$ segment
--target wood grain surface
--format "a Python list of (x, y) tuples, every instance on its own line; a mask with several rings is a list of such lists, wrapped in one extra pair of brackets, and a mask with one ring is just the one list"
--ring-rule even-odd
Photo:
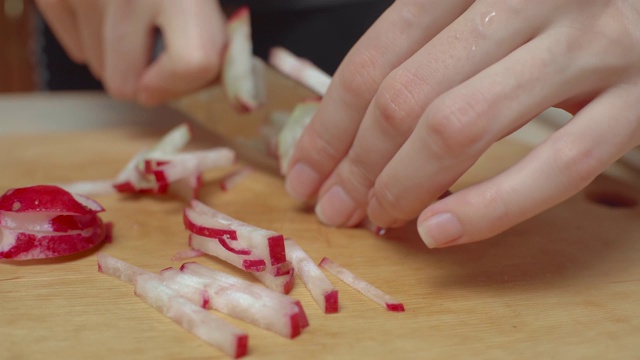
[[(340, 292), (340, 313), (323, 315), (299, 280), (292, 293), (306, 308), (311, 326), (293, 341), (230, 318), (231, 322), (250, 333), (248, 359), (640, 359), (640, 208), (621, 204), (640, 202), (639, 189), (603, 176), (575, 197), (486, 242), (433, 251), (422, 244), (412, 225), (377, 236), (363, 229), (338, 229), (321, 226), (310, 211), (286, 195), (281, 177), (267, 170), (257, 170), (228, 191), (221, 191), (218, 181), (229, 169), (207, 172), (201, 200), (234, 217), (294, 238), (317, 262), (326, 255), (404, 303), (406, 313), (390, 313), (327, 274)], [(102, 218), (114, 222), (114, 241), (90, 252), (54, 260), (0, 263), (0, 359), (225, 359), (220, 352), (195, 338), (139, 300), (133, 293), (131, 286), (97, 272), (96, 251), (102, 251), (152, 271), (181, 264), (170, 259), (178, 251), (187, 248), (187, 234), (182, 224), (183, 203), (176, 199), (114, 195), (95, 197), (107, 209)], [(98, 111), (101, 118), (118, 117), (112, 124), (102, 123), (94, 129), (37, 132), (7, 131), (0, 133), (0, 190), (27, 185), (113, 177), (135, 152), (154, 141), (172, 125), (183, 121), (185, 117), (170, 109), (161, 109), (163, 121), (149, 121), (149, 112), (96, 95), (40, 95), (24, 102), (24, 113), (11, 101), (0, 100), (0, 116), (12, 111), (11, 122), (26, 114), (42, 117), (23, 121), (86, 121)], [(453, 189), (459, 189), (498, 173), (526, 153), (528, 148), (507, 138), (495, 145)], [(227, 107), (221, 95), (214, 95), (212, 105), (219, 116), (236, 117), (238, 133), (251, 138), (256, 124), (268, 109), (247, 117), (238, 117)], [(284, 83), (284, 89), (272, 102), (287, 107), (307, 95)], [(205, 256), (196, 261), (246, 278), (240, 271)], [(215, 146), (226, 141), (201, 131), (195, 146)], [(0, 118), (0, 128), (9, 129), (6, 116)], [(27, 110), (41, 105), (41, 112)]]

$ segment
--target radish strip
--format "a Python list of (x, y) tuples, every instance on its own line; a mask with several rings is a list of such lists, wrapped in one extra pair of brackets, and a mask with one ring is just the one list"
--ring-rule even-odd
[(315, 301), (326, 314), (334, 313), (338, 312), (339, 307), (338, 300), (338, 292), (321, 270), (304, 250), (292, 239), (285, 239), (285, 244), (287, 253), (292, 262), (294, 269), (311, 294)]
[(136, 278), (135, 285), (135, 294), (161, 313), (204, 341), (214, 346), (231, 357), (238, 358), (246, 355), (248, 346), (248, 335), (244, 332), (220, 318), (193, 304), (160, 281), (155, 275), (141, 275)]
[(326, 257), (320, 261), (320, 266), (334, 275), (348, 285), (362, 293), (364, 295), (385, 308), (390, 311), (399, 312), (405, 312), (404, 305), (371, 284), (360, 278), (345, 268)]
[(315, 114), (319, 106), (319, 102), (316, 100), (309, 100), (300, 103), (295, 107), (289, 119), (280, 132), (278, 139), (278, 155), (280, 163), (280, 170), (282, 174), (285, 174), (288, 169), (290, 158), (297, 142), (304, 130)]
[(187, 297), (194, 303), (200, 305), (204, 308), (208, 308), (216, 310), (233, 317), (276, 333), (287, 338), (293, 338), (299, 335), (301, 331), (299, 308), (287, 298), (283, 300), (274, 295), (265, 295), (263, 291), (255, 291), (256, 285), (252, 284), (239, 286), (221, 281), (216, 278), (205, 277), (180, 271), (172, 268), (162, 270), (160, 275), (164, 283)]
[(239, 182), (246, 178), (250, 174), (254, 171), (252, 167), (248, 166), (245, 166), (240, 169), (224, 177), (220, 183), (220, 186), (223, 191), (227, 191)]
[(93, 180), (79, 181), (63, 184), (57, 184), (62, 188), (70, 192), (87, 196), (108, 195), (117, 192), (113, 186), (115, 179), (105, 179), (103, 180)]
[(242, 112), (255, 110), (265, 102), (266, 96), (264, 73), (265, 63), (253, 56), (253, 46), (251, 38), (250, 10), (245, 6), (237, 10), (228, 20), (227, 31), (229, 40), (224, 55), (222, 71), (222, 80), (226, 94), (232, 106)]
[(252, 258), (249, 256), (244, 256), (233, 253), (222, 247), (220, 243), (214, 239), (194, 234), (189, 234), (189, 245), (194, 249), (218, 258), (231, 264), (243, 270), (251, 272), (260, 272), (265, 271), (267, 265), (264, 259), (260, 258)]
[(274, 291), (264, 287), (239, 278), (210, 268), (194, 262), (190, 262), (182, 265), (180, 270), (186, 273), (198, 276), (217, 283), (221, 285), (232, 285), (237, 287), (251, 289), (251, 291), (257, 294), (260, 294), (260, 298), (267, 299), (274, 302), (289, 302), (295, 305), (300, 315), (300, 324), (302, 328), (306, 328), (309, 324), (306, 314), (300, 302), (296, 299), (282, 293)]
[(147, 274), (151, 274), (150, 272), (142, 269), (117, 258), (104, 253), (98, 253), (97, 257), (98, 271), (110, 276), (114, 277), (122, 281), (133, 285), (137, 276)]
[(193, 249), (186, 249), (176, 253), (171, 259), (173, 261), (181, 261), (192, 258), (204, 256), (205, 253), (199, 250)]
[(321, 96), (325, 95), (331, 81), (331, 76), (319, 68), (314, 64), (308, 60), (297, 56), (285, 48), (279, 47), (273, 47), (270, 51), (268, 63), (285, 75), (301, 84)]

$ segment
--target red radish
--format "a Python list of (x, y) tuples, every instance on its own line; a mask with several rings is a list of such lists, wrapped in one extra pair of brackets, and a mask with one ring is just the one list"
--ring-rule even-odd
[(239, 358), (246, 355), (248, 347), (248, 334), (222, 319), (217, 317), (198, 306), (193, 304), (163, 283), (154, 275), (138, 275), (135, 282), (135, 294), (161, 313), (201, 339), (219, 349), (230, 357)]
[(25, 231), (0, 227), (0, 259), (25, 260), (57, 257), (81, 252), (90, 249), (104, 241), (106, 236), (106, 230), (100, 219), (95, 226), (82, 230), (54, 233), (48, 233)]
[[(244, 285), (238, 285), (215, 278), (205, 277), (171, 268), (166, 268), (160, 274), (164, 283), (189, 299), (194, 303), (200, 305), (204, 308), (213, 309), (236, 318), (274, 332), (287, 338), (293, 338), (300, 334), (301, 330), (299, 309), (292, 298), (282, 299), (276, 296), (274, 292), (266, 294), (260, 286), (248, 282)], [(255, 290), (258, 286), (262, 290)]]
[(254, 111), (266, 101), (266, 92), (264, 76), (265, 66), (261, 60), (253, 56), (253, 46), (251, 38), (251, 31), (250, 12), (248, 7), (244, 6), (239, 9), (229, 18), (227, 28), (229, 39), (224, 55), (222, 71), (222, 80), (226, 94), (232, 106), (240, 111)]
[(226, 248), (230, 251), (242, 255), (250, 255), (266, 260), (268, 266), (274, 266), (286, 261), (286, 255), (283, 235), (242, 222), (212, 208), (197, 200), (193, 200), (190, 207), (185, 209), (184, 213), (185, 227), (193, 234), (216, 239)]
[(160, 281), (160, 276), (104, 253), (98, 253), (98, 270), (103, 273), (135, 286), (135, 293), (147, 303), (198, 337), (221, 350), (226, 354), (233, 357), (242, 357), (247, 353), (248, 341), (247, 334), (192, 303), (164, 284)]
[(197, 173), (213, 168), (229, 166), (233, 165), (235, 161), (235, 152), (228, 148), (222, 147), (213, 149), (162, 155), (146, 156), (144, 160), (144, 172), (153, 176), (158, 184), (168, 184), (182, 178), (189, 176), (190, 174)]
[(153, 274), (148, 271), (135, 266), (120, 259), (114, 257), (105, 253), (98, 253), (97, 257), (98, 271), (110, 276), (114, 277), (122, 281), (133, 285), (137, 276), (145, 274)]
[(242, 256), (229, 251), (226, 249), (215, 239), (210, 238), (193, 234), (189, 234), (189, 245), (194, 249), (218, 258), (231, 264), (243, 270), (251, 272), (260, 272), (265, 271), (267, 265), (265, 260), (261, 258), (253, 258), (250, 256)]
[(401, 312), (405, 311), (404, 305), (371, 284), (360, 278), (345, 268), (326, 257), (320, 261), (320, 266), (334, 275), (348, 285), (359, 291), (364, 295), (385, 308), (390, 311)]
[(224, 177), (220, 183), (220, 186), (223, 191), (227, 191), (239, 182), (241, 181), (254, 171), (252, 167), (248, 166), (244, 166), (236, 171), (235, 171), (228, 175)]
[(319, 101), (316, 99), (310, 99), (310, 100), (299, 103), (294, 109), (289, 119), (280, 132), (278, 140), (278, 155), (280, 163), (280, 170), (282, 174), (285, 174), (288, 170), (290, 158), (297, 142), (302, 134), (304, 129), (309, 123), (315, 114), (319, 106)]
[(28, 187), (10, 189), (0, 197), (0, 211), (5, 211), (18, 213), (31, 212), (44, 212), (62, 214), (93, 215), (105, 210), (94, 200), (82, 195), (70, 193), (58, 186), (50, 185), (37, 185)]
[(306, 314), (300, 302), (297, 300), (281, 292), (276, 292), (264, 287), (244, 280), (239, 278), (213, 269), (194, 262), (189, 262), (182, 265), (180, 271), (202, 277), (211, 281), (215, 281), (223, 284), (232, 285), (238, 287), (249, 288), (254, 292), (259, 293), (261, 297), (275, 299), (271, 301), (292, 302), (297, 307), (301, 318), (300, 323), (302, 328), (306, 328), (309, 324)]
[(206, 254), (205, 253), (199, 250), (194, 249), (190, 248), (191, 249), (187, 249), (177, 252), (171, 259), (171, 260), (176, 261), (181, 261), (192, 258), (204, 256)]
[(286, 250), (296, 272), (311, 294), (313, 298), (323, 311), (328, 314), (338, 312), (339, 307), (338, 302), (338, 292), (320, 269), (306, 252), (292, 239), (285, 239)]
[(273, 47), (270, 52), (268, 63), (285, 75), (313, 91), (317, 94), (321, 96), (325, 95), (331, 81), (331, 76), (326, 73), (308, 60), (297, 56), (285, 48), (279, 47)]

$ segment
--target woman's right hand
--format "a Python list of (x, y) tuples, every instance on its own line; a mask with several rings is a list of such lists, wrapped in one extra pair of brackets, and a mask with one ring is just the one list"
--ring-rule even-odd
[[(36, 0), (37, 5), (53, 32), (71, 59), (80, 64), (86, 64), (95, 77), (100, 80), (108, 93), (118, 99), (132, 101), (148, 106), (158, 105), (210, 84), (217, 76), (220, 70), (223, 50), (226, 39), (225, 17), (218, 2), (210, 0), (140, 0), (136, 1), (118, 0)], [(156, 39), (157, 29), (161, 32), (164, 42), (164, 51), (155, 59), (151, 58)]]

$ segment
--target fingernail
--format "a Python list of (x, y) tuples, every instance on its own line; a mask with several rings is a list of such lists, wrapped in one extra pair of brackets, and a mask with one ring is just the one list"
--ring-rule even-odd
[(340, 185), (334, 185), (329, 191), (324, 194), (318, 203), (315, 209), (316, 214), (321, 222), (327, 225), (334, 226), (341, 226), (351, 219), (356, 209), (356, 204), (346, 193)]
[(450, 213), (440, 213), (430, 217), (418, 225), (418, 231), (422, 239), (429, 248), (436, 248), (461, 238), (464, 234), (464, 229), (456, 217)]
[(293, 197), (300, 201), (308, 200), (319, 185), (320, 178), (316, 172), (309, 166), (303, 163), (299, 163), (294, 166), (286, 177), (285, 186), (286, 191)]

